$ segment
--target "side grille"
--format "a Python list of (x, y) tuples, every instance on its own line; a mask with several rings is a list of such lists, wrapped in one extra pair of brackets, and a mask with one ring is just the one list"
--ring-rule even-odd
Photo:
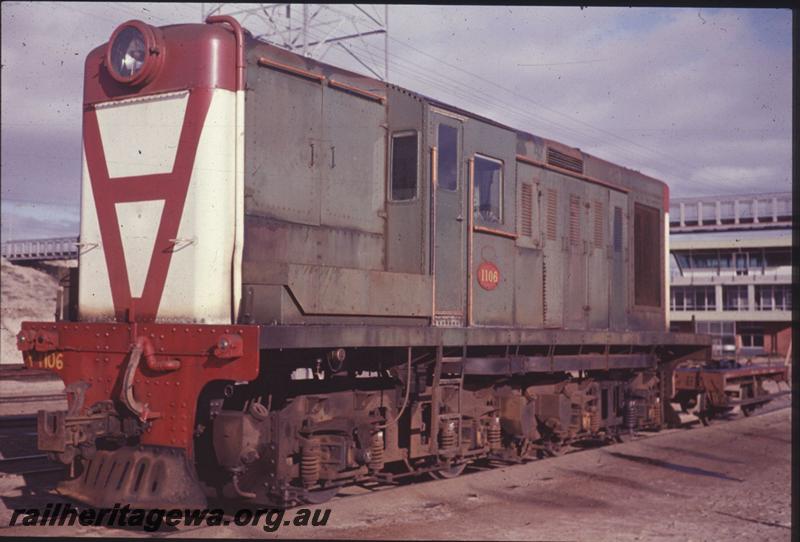
[(614, 206), (614, 211), (613, 234), (613, 247), (615, 252), (621, 252), (623, 242), (622, 237), (623, 233), (622, 216), (622, 208)]
[(521, 188), (521, 207), (520, 211), (521, 217), (521, 235), (530, 237), (533, 233), (532, 223), (533, 205), (533, 191), (531, 183), (522, 183)]
[(547, 147), (547, 163), (558, 167), (583, 174), (583, 163), (582, 159), (571, 157), (555, 149)]
[(604, 240), (604, 226), (603, 203), (599, 201), (594, 201), (594, 244), (595, 248), (602, 248)]
[(580, 240), (580, 197), (574, 195), (570, 195), (569, 204), (569, 241), (570, 245), (575, 246), (579, 244)]
[(547, 239), (555, 241), (557, 234), (557, 216), (558, 192), (554, 189), (547, 189)]
[(542, 257), (542, 299), (543, 321), (546, 326), (549, 322), (548, 303), (548, 293), (547, 270), (547, 264), (546, 257)]

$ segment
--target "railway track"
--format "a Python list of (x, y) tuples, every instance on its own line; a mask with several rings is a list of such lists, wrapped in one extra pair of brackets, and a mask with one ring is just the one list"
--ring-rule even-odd
[[(31, 445), (23, 454), (0, 458), (0, 477), (13, 475), (30, 476), (59, 473), (66, 474), (67, 467), (53, 463), (46, 454), (37, 453), (35, 449), (36, 423), (36, 415), (0, 416), (0, 447), (5, 440), (25, 438), (31, 438)], [(370, 483), (344, 487), (341, 493), (335, 496), (331, 502), (373, 492), (390, 490), (396, 487), (419, 481), (421, 474), (392, 484), (386, 483)], [(694, 420), (676, 428), (666, 428), (659, 431), (647, 431), (635, 433), (625, 437), (625, 442), (644, 440), (670, 434), (679, 431), (683, 431), (692, 426), (701, 424), (699, 420)], [(532, 459), (516, 462), (509, 462), (493, 460), (487, 465), (469, 465), (462, 475), (466, 475), (496, 468), (512, 466), (538, 460)], [(758, 416), (789, 407), (789, 402), (785, 398), (766, 405), (750, 415), (751, 417)], [(604, 446), (600, 443), (585, 442), (579, 445), (571, 445), (562, 449), (558, 455), (566, 455)], [(734, 411), (712, 421), (712, 425), (743, 419), (742, 413)]]
[(35, 436), (37, 427), (37, 415), (13, 415), (11, 416), (4, 416), (0, 417), (0, 438), (27, 436)]
[[(396, 484), (374, 483), (345, 487), (343, 492), (332, 498), (329, 503), (377, 491), (383, 491), (388, 490), (411, 483), (411, 479)], [(695, 419), (678, 427), (666, 428), (656, 431), (642, 431), (624, 437), (624, 442), (645, 441), (652, 438), (658, 438), (703, 425), (699, 419)], [(528, 459), (517, 462), (508, 462), (493, 460), (487, 466), (471, 464), (467, 466), (462, 476), (467, 476), (471, 474), (496, 468), (509, 467), (544, 460), (553, 459), (553, 457), (546, 457), (542, 459)], [(556, 457), (569, 455), (603, 447), (609, 444), (587, 442), (580, 445), (571, 445), (564, 447)], [(762, 416), (778, 410), (786, 409), (791, 407), (791, 403), (784, 398), (784, 401), (774, 401), (757, 410), (748, 416), (748, 418)], [(737, 410), (714, 419), (710, 422), (710, 426), (743, 420), (745, 416)]]
[(0, 449), (4, 454), (6, 445), (12, 441), (17, 445), (11, 457), (0, 457), (0, 476), (17, 475), (32, 475), (65, 471), (65, 467), (54, 463), (48, 459), (47, 454), (35, 453), (35, 438), (37, 434), (37, 420), (35, 415), (18, 415), (0, 417)]
[(62, 465), (58, 465), (51, 461), (46, 454), (34, 454), (30, 455), (18, 456), (0, 459), (0, 476), (5, 475), (20, 475), (24, 476), (60, 472), (66, 472), (66, 467)]

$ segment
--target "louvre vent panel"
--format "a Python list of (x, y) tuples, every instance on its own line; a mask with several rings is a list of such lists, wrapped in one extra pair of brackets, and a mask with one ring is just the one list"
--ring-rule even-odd
[(547, 271), (547, 267), (546, 260), (544, 257), (542, 260), (542, 298), (543, 320), (546, 325), (550, 323), (549, 319), (548, 304), (548, 292)]
[(575, 195), (570, 195), (569, 202), (569, 241), (570, 245), (575, 246), (579, 244), (580, 240), (580, 197)]
[(555, 166), (582, 174), (584, 170), (583, 167), (583, 163), (582, 159), (572, 157), (552, 148), (547, 148), (547, 163)]
[(522, 183), (521, 188), (521, 235), (524, 236), (531, 237), (533, 233), (533, 191), (531, 183)]
[(602, 248), (604, 241), (604, 224), (603, 203), (599, 201), (594, 201), (594, 246), (597, 248)]
[(622, 208), (615, 206), (614, 209), (613, 237), (614, 252), (620, 252), (622, 249), (622, 235), (623, 231), (622, 226)]
[(557, 237), (557, 217), (558, 195), (557, 191), (553, 189), (547, 189), (547, 239), (555, 241)]

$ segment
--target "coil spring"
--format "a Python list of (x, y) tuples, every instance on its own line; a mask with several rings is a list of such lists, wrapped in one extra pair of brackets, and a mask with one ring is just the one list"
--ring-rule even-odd
[(633, 432), (638, 424), (638, 404), (636, 400), (628, 400), (625, 405), (623, 416), (623, 421), (625, 426), (629, 432)]
[(454, 431), (446, 426), (441, 429), (439, 436), (439, 446), (441, 449), (445, 449), (454, 447), (456, 443), (456, 436)]
[(502, 447), (502, 432), (500, 424), (493, 423), (488, 427), (487, 434), (487, 440), (489, 444), (491, 449), (498, 449)]
[(601, 422), (601, 414), (599, 408), (595, 406), (590, 413), (590, 426), (589, 428), (592, 433), (598, 433), (600, 428)]
[(656, 398), (654, 405), (653, 412), (654, 422), (658, 424), (662, 424), (662, 407), (660, 399)]
[(370, 459), (368, 463), (368, 468), (372, 471), (376, 472), (382, 470), (384, 466), (384, 450), (383, 433), (379, 431), (373, 435), (370, 444)]
[(318, 446), (309, 445), (302, 448), (300, 469), (302, 482), (305, 487), (309, 487), (313, 485), (318, 481), (320, 472), (320, 450)]

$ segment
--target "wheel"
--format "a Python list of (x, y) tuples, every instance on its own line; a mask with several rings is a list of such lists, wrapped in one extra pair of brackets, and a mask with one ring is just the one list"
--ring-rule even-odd
[(448, 479), (455, 478), (462, 474), (466, 467), (468, 463), (461, 463), (459, 464), (452, 464), (447, 468), (429, 472), (428, 474), (435, 480)]
[(742, 406), (741, 409), (742, 414), (746, 417), (748, 417), (755, 411), (756, 407), (757, 406), (751, 405), (747, 405), (749, 406)]

